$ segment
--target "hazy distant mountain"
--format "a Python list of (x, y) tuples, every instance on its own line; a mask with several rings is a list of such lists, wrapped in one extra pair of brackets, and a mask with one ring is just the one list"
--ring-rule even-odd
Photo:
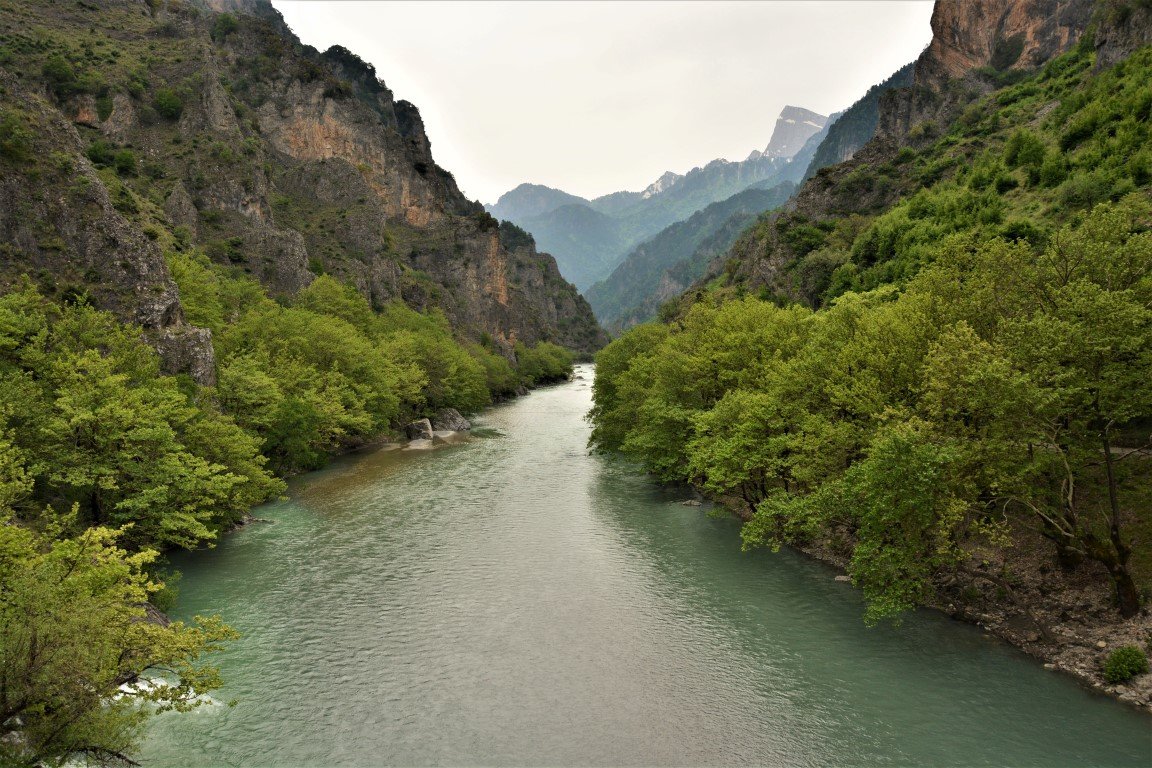
[[(710, 205), (685, 220), (673, 224), (634, 248), (606, 279), (584, 292), (599, 320), (611, 332), (617, 332), (654, 317), (661, 302), (676, 295), (702, 275), (713, 255), (727, 250), (743, 229), (752, 223), (759, 214), (784, 204), (805, 175), (806, 169), (842, 113), (826, 117), (789, 106), (777, 122), (772, 141), (764, 152), (754, 152), (745, 163), (771, 157), (770, 153), (791, 152), (800, 136), (807, 137), (787, 163), (778, 164), (774, 173), (726, 199)], [(703, 244), (705, 253), (698, 252)]]
[(823, 127), (810, 135), (788, 163), (784, 165), (773, 175), (753, 184), (749, 188), (770, 189), (784, 182), (798, 183), (807, 176), (806, 172), (816, 154), (843, 113), (838, 112), (826, 118)]
[[(755, 188), (746, 189), (722, 201), (713, 203), (684, 220), (673, 224), (634, 248), (607, 278), (587, 290), (585, 294), (602, 325), (613, 332), (652, 318), (661, 301), (676, 295), (701, 275), (711, 259), (711, 251), (694, 265), (692, 258), (701, 245), (723, 231), (718, 243), (709, 243), (718, 251), (727, 250), (745, 227), (761, 213), (785, 203), (796, 188), (793, 182), (786, 181), (768, 190)], [(681, 266), (675, 278), (667, 274), (670, 268)]]
[(911, 85), (914, 63), (910, 63), (879, 84), (871, 87), (866, 94), (845, 111), (830, 129), (808, 165), (804, 178), (809, 178), (822, 168), (844, 162), (873, 137), (877, 128), (879, 116), (879, 100), (884, 91)]
[(778, 118), (769, 144), (761, 155), (766, 157), (793, 158), (811, 137), (825, 127), (828, 117), (800, 107), (786, 106)]
[(500, 197), (496, 204), (485, 206), (487, 211), (496, 218), (519, 224), (522, 220), (542, 215), (568, 204), (581, 204), (588, 205), (589, 201), (584, 198), (556, 189), (541, 185), (524, 183), (511, 190)]
[(641, 199), (646, 200), (656, 195), (663, 193), (685, 178), (683, 175), (668, 171), (644, 190), (640, 195)]
[(523, 184), (502, 196), (497, 203), (486, 208), (495, 217), (509, 220), (533, 234), (539, 247), (555, 257), (563, 275), (582, 290), (608, 276), (633, 247), (678, 221), (763, 181), (770, 187), (802, 176), (808, 158), (793, 165), (793, 156), (803, 149), (806, 141), (823, 129), (829, 118), (802, 108), (789, 106), (782, 111), (765, 151), (754, 151), (743, 161), (716, 160), (683, 174), (667, 171), (641, 192), (617, 192), (591, 200), (540, 185)]
[(533, 217), (518, 219), (509, 219), (532, 234), (540, 251), (554, 255), (562, 275), (582, 291), (612, 269), (616, 262), (608, 260), (625, 247), (626, 240), (619, 220), (595, 210), (585, 202), (566, 204)]
[(643, 199), (642, 192), (626, 191), (621, 191), (601, 196), (592, 200), (591, 205), (594, 209), (609, 215), (617, 215), (630, 208)]

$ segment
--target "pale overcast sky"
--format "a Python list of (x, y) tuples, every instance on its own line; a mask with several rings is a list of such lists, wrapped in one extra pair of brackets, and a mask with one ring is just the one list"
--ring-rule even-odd
[(739, 159), (767, 144), (778, 112), (789, 103), (827, 114), (847, 107), (870, 87), (916, 57), (930, 40), (930, 0), (843, 1), (643, 2), (348, 2), (344, 0), (273, 0), (301, 40), (322, 50), (338, 42), (370, 62), (397, 98), (414, 102), (423, 116), (436, 162), (453, 173), (466, 196), (488, 203), (522, 182), (541, 183), (587, 197), (643, 188), (667, 170), (683, 172), (716, 158)]

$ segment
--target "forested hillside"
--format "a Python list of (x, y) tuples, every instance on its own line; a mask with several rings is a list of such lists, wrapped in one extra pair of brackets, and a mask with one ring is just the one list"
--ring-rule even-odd
[(498, 222), (460, 194), (450, 174), (435, 165), (415, 107), (394, 99), (370, 66), (339, 46), (322, 54), (299, 43), (266, 1), (211, 3), (121, 0), (99, 3), (0, 2), (0, 553), (0, 763), (26, 765), (57, 764), (71, 756), (112, 763), (132, 749), (150, 707), (189, 709), (221, 681), (199, 658), (234, 635), (216, 619), (171, 624), (149, 604), (171, 601), (162, 551), (205, 546), (248, 517), (248, 509), (285, 492), (284, 476), (321, 466), (333, 454), (396, 434), (411, 420), (453, 409), (469, 413), (533, 385), (567, 377), (575, 353), (588, 354), (606, 340), (583, 300), (524, 231)]
[[(742, 512), (745, 546), (801, 545), (842, 563), (868, 600), (868, 618), (888, 617), (924, 602), (945, 605), (1090, 678), (1100, 680), (1101, 659), (1086, 663), (1073, 637), (1086, 626), (1107, 625), (1115, 637), (1141, 637), (1141, 612), (1152, 589), (1152, 491), (1149, 452), (1152, 411), (1152, 157), (1149, 153), (1152, 112), (1152, 12), (1139, 3), (1103, 2), (1087, 24), (1086, 4), (1064, 3), (1058, 15), (1004, 16), (1026, 27), (1036, 47), (1014, 67), (999, 44), (988, 43), (993, 61), (940, 77), (955, 62), (943, 41), (947, 15), (965, 16), (964, 3), (937, 5), (935, 42), (917, 65), (917, 85), (882, 100), (881, 135), (851, 162), (819, 173), (800, 193), (795, 211), (757, 222), (714, 267), (712, 279), (686, 293), (669, 322), (635, 328), (598, 355), (594, 443), (636, 457), (661, 478), (698, 484)], [(1035, 69), (1046, 36), (1080, 42)]]

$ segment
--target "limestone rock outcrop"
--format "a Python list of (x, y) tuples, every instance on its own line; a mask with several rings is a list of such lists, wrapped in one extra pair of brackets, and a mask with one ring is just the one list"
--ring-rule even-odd
[[(496, 221), (460, 192), (452, 175), (437, 165), (417, 107), (395, 98), (370, 65), (339, 45), (322, 53), (298, 41), (268, 0), (187, 0), (183, 2), (115, 0), (94, 4), (44, 0), (30, 5), (21, 20), (0, 20), (0, 33), (19, 36), (29, 23), (61, 40), (91, 38), (117, 52), (107, 58), (61, 48), (77, 79), (63, 86), (42, 75), (40, 59), (0, 64), (0, 112), (28, 123), (34, 135), (33, 160), (0, 173), (0, 281), (10, 283), (28, 274), (48, 294), (85, 293), (99, 306), (143, 327), (165, 357), (165, 366), (210, 381), (211, 337), (190, 330), (161, 249), (197, 249), (219, 264), (249, 274), (278, 298), (289, 298), (322, 273), (356, 286), (378, 309), (393, 301), (443, 312), (460, 337), (490, 342), (510, 355), (516, 342), (552, 341), (587, 355), (608, 341), (582, 297), (561, 278), (551, 257), (537, 253), (530, 238), (508, 240)], [(116, 57), (137, 63), (131, 73), (115, 64)], [(101, 152), (119, 163), (89, 161)]]
[(445, 408), (436, 413), (430, 421), (434, 431), (447, 431), (458, 432), (470, 430), (472, 425), (470, 421), (464, 417), (455, 408)]
[(434, 437), (434, 430), (432, 424), (429, 419), (423, 418), (412, 422), (407, 425), (405, 429), (406, 435), (409, 440), (432, 440)]

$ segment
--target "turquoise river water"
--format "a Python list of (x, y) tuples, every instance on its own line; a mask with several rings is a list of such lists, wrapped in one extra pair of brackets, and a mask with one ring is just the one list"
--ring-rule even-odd
[(587, 453), (591, 367), (581, 367), (575, 380), (488, 410), (479, 420), (479, 435), (464, 444), (428, 452), (366, 451), (292, 482), (292, 499), (255, 510), (273, 522), (251, 524), (211, 550), (184, 555), (175, 564), (183, 573), (177, 617), (218, 612), (244, 636), (218, 659), (227, 682), (216, 703), (189, 714), (164, 714), (150, 726), (141, 760), (146, 766), (619, 765), (912, 766), (1152, 766), (1152, 718), (1090, 691), (968, 625), (923, 610), (894, 626), (865, 627), (859, 594), (827, 568), (789, 551), (741, 553), (737, 523), (682, 504), (684, 491), (660, 487), (630, 464)]

